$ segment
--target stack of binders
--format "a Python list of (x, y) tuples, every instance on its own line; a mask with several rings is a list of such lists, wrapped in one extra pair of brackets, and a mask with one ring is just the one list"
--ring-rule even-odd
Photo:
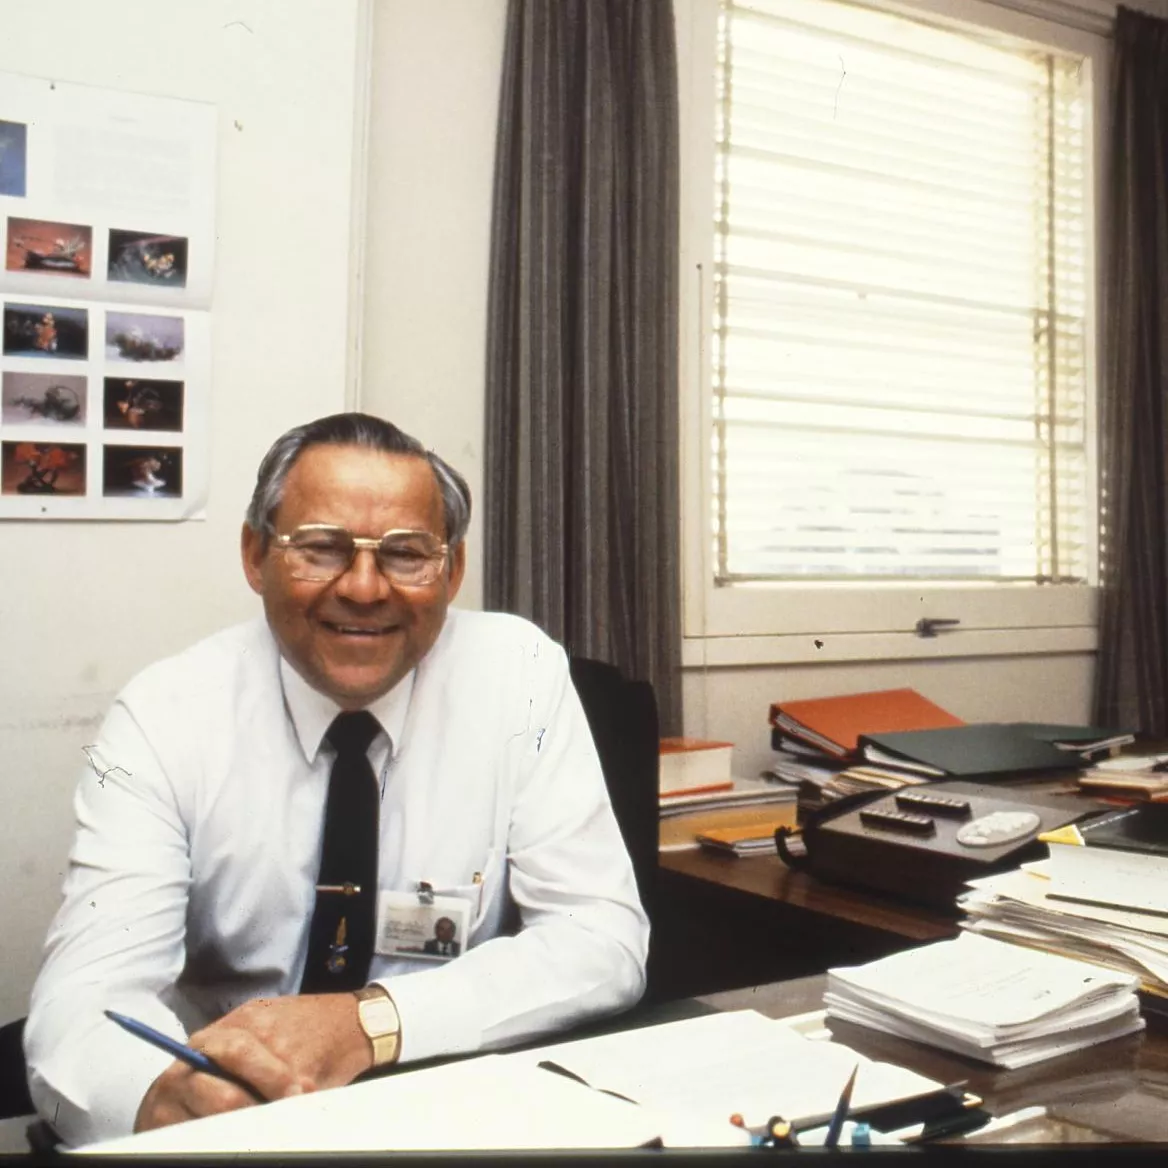
[(771, 780), (797, 785), (800, 814), (850, 794), (920, 783), (944, 773), (932, 768), (922, 769), (904, 760), (875, 761), (865, 756), (862, 745), (865, 736), (883, 732), (964, 726), (960, 719), (911, 688), (904, 688), (775, 703), (769, 708), (774, 758), (766, 774)]

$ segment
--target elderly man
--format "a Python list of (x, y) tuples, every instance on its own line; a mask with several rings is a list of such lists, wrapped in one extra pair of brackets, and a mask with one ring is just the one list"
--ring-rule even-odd
[[(51, 927), (25, 1033), (32, 1094), (41, 1114), (73, 1145), (252, 1104), (248, 1091), (171, 1058), (115, 1026), (102, 1011), (119, 1011), (199, 1048), (268, 1100), (346, 1083), (372, 1067), (498, 1046), (634, 1004), (643, 990), (648, 926), (563, 651), (532, 625), (514, 616), (449, 610), (464, 576), (470, 499), (462, 476), (393, 425), (365, 414), (341, 414), (294, 429), (277, 441), (262, 464), (242, 535), (243, 570), (267, 617), (229, 629), (145, 670), (125, 687), (106, 719), (76, 794), (77, 831), (61, 907)], [(416, 955), (418, 929), (430, 934), (440, 917), (460, 921), (461, 953), (442, 961)]]

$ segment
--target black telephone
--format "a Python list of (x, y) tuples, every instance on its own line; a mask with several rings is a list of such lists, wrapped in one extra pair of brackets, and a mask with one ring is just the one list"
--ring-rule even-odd
[[(1045, 853), (1037, 834), (1069, 824), (1100, 810), (1104, 805), (1075, 795), (1031, 794), (1026, 791), (957, 780), (942, 780), (886, 792), (865, 792), (816, 809), (799, 829), (780, 828), (774, 833), (777, 850), (788, 866), (836, 882), (888, 893), (923, 904), (955, 910), (955, 899), (967, 880), (1012, 868)], [(802, 837), (802, 855), (792, 845), (793, 837)]]

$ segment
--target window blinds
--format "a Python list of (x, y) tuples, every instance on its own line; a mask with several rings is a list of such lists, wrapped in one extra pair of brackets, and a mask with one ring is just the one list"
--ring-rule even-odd
[(830, 0), (722, 0), (717, 98), (713, 362), (713, 526), (717, 583), (776, 580), (1084, 581), (1090, 554), (1086, 405), (1086, 142), (1082, 61)]

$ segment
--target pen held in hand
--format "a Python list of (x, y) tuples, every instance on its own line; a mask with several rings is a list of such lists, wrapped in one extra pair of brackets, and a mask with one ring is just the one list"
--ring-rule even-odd
[(160, 1049), (197, 1070), (233, 1084), (244, 1091), (257, 1102), (264, 1103), (268, 1100), (251, 1084), (221, 1066), (209, 1056), (170, 1037), (142, 1022), (106, 1008), (105, 1015), (128, 1032)]

